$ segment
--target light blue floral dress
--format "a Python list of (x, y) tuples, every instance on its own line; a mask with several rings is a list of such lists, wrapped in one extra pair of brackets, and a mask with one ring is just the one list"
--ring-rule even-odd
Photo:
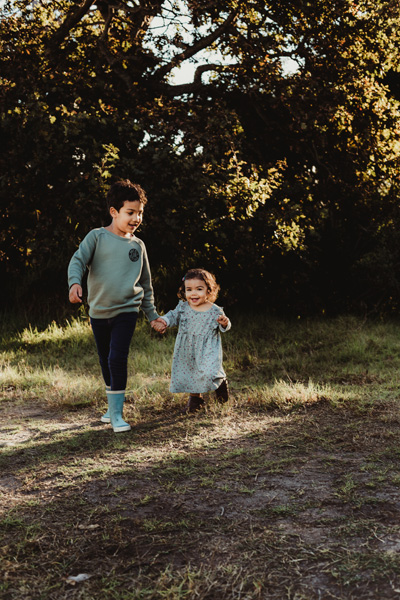
[(222, 308), (214, 304), (208, 311), (203, 312), (192, 309), (187, 301), (180, 301), (175, 309), (162, 316), (168, 327), (177, 326), (179, 327), (174, 349), (171, 378), (170, 391), (174, 393), (204, 393), (217, 389), (226, 377), (222, 364), (222, 348), (220, 332), (228, 331), (231, 327), (231, 322), (225, 329), (215, 320), (224, 313)]

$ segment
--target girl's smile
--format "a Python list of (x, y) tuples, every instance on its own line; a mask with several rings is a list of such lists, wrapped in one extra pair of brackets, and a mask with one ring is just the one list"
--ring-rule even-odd
[(208, 310), (211, 304), (208, 300), (207, 296), (208, 294), (208, 290), (206, 285), (204, 281), (200, 279), (190, 279), (185, 282), (185, 295), (188, 302), (190, 306), (196, 310), (205, 311), (203, 310)]

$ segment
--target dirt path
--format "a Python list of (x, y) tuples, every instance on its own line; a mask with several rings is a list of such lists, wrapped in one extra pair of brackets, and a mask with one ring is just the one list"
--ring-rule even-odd
[[(116, 435), (98, 421), (98, 412), (70, 413), (44, 409), (38, 404), (0, 403), (0, 449), (0, 504), (2, 512), (2, 599), (43, 598), (158, 598), (257, 599), (388, 599), (400, 597), (400, 419), (396, 404), (383, 403), (370, 408), (333, 407), (323, 400), (313, 406), (286, 414), (259, 411), (251, 407), (216, 408), (194, 417), (185, 417), (175, 404), (141, 416), (130, 433)], [(77, 584), (66, 579), (82, 572), (91, 577)], [(135, 422), (133, 406), (126, 410)]]

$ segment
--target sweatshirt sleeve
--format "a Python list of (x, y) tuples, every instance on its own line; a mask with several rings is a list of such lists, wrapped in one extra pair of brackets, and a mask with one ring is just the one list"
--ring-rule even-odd
[(179, 302), (175, 309), (172, 310), (161, 316), (162, 319), (166, 322), (167, 326), (167, 327), (171, 327), (179, 325), (181, 313), (182, 313), (182, 302)]
[(146, 249), (144, 244), (142, 242), (143, 259), (142, 272), (140, 277), (139, 282), (143, 289), (144, 293), (141, 308), (150, 322), (158, 318), (159, 316), (156, 310), (154, 302), (154, 294), (151, 277), (150, 267)]
[(68, 284), (70, 289), (72, 285), (77, 284), (82, 285), (82, 280), (86, 270), (92, 259), (96, 247), (97, 237), (96, 230), (91, 230), (79, 245), (78, 249), (71, 258), (68, 269)]

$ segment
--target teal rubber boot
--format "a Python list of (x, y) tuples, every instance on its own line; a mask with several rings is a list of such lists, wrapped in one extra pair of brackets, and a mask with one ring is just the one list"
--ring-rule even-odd
[[(100, 419), (102, 423), (110, 423), (111, 421), (109, 411), (109, 409), (108, 408), (106, 412)], [(107, 393), (107, 392), (111, 391), (111, 386), (106, 386), (106, 395)]]
[(108, 404), (111, 424), (114, 432), (118, 433), (119, 432), (129, 431), (131, 427), (128, 423), (123, 420), (122, 416), (123, 406), (125, 395), (125, 390), (121, 391), (107, 391)]

